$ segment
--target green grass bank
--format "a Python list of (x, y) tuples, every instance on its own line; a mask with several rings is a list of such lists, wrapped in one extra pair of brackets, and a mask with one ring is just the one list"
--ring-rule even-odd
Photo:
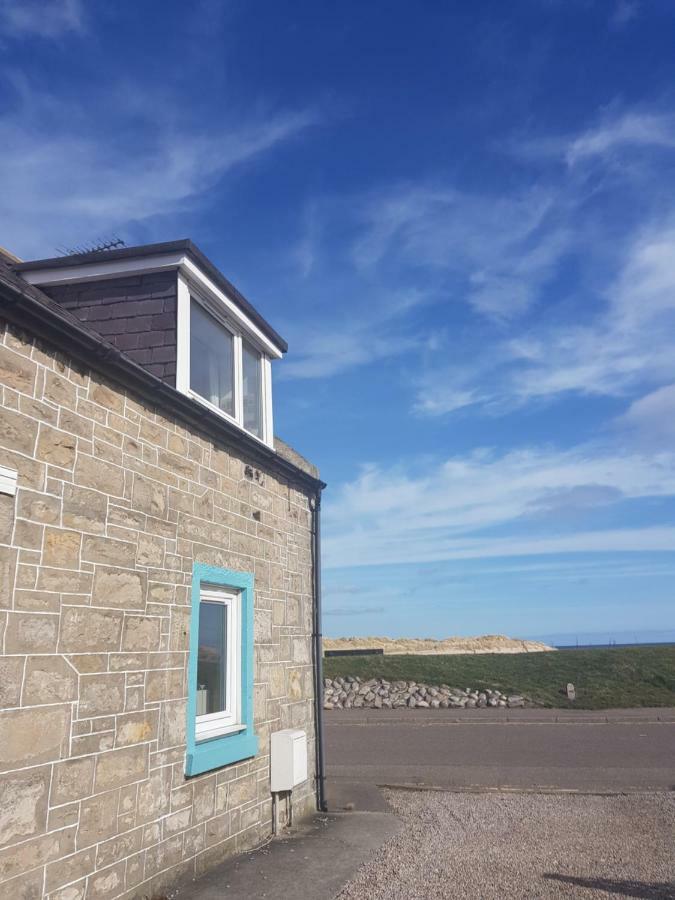
[[(446, 684), (452, 687), (493, 688), (508, 693), (522, 693), (538, 704), (547, 707), (590, 709), (675, 706), (675, 646), (654, 647), (604, 648), (523, 654), (419, 655), (393, 655), (362, 657), (330, 657), (324, 659), (324, 676), (334, 677), (349, 675), (369, 678), (380, 677), (389, 680), (411, 680), (428, 684)], [(577, 700), (571, 703), (561, 691), (570, 681), (576, 686)]]

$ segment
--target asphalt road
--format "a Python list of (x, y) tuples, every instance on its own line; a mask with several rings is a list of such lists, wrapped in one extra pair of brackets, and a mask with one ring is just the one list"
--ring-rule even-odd
[(367, 801), (360, 803), (357, 789), (352, 800), (347, 786), (410, 785), (457, 789), (575, 790), (585, 792), (610, 792), (660, 790), (675, 790), (675, 710), (644, 710), (591, 713), (538, 710), (509, 711), (499, 716), (470, 710), (464, 717), (445, 710), (442, 715), (428, 711), (350, 711), (328, 712), (325, 719), (327, 773), (330, 793), (337, 808), (351, 802), (358, 808), (371, 808)]

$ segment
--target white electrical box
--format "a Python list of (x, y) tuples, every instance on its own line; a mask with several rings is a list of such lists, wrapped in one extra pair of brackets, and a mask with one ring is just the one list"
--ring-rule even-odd
[(298, 729), (285, 729), (271, 734), (271, 789), (273, 793), (292, 790), (295, 786), (307, 780), (307, 737), (305, 731)]

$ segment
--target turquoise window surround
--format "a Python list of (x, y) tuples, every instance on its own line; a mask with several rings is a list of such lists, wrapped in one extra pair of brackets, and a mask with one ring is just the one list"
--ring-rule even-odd
[[(191, 776), (255, 756), (258, 750), (258, 739), (253, 730), (253, 712), (254, 582), (253, 574), (233, 571), (194, 562), (192, 582), (192, 602), (188, 672), (188, 688), (185, 774)], [(200, 596), (202, 585), (216, 585), (239, 590), (241, 595), (241, 722), (246, 727), (236, 733), (199, 741), (195, 737), (198, 640), (199, 628)]]

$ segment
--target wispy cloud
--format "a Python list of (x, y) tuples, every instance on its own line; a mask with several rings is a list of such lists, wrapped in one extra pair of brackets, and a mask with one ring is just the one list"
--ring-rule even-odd
[(360, 269), (369, 269), (377, 265), (398, 265), (402, 262), (415, 267), (424, 267), (450, 278), (446, 290), (452, 300), (467, 300), (474, 309), (490, 317), (508, 319), (523, 313), (534, 303), (570, 244), (571, 232), (560, 202), (544, 187), (536, 187), (514, 195), (472, 194), (440, 186), (399, 185), (368, 201), (363, 212), (363, 232), (353, 247), (353, 259)]
[(290, 328), (288, 332), (293, 342), (293, 355), (285, 361), (278, 377), (296, 379), (329, 377), (348, 370), (407, 353), (423, 346), (426, 340), (423, 335), (411, 332), (400, 322), (410, 310), (423, 302), (423, 296), (414, 290), (392, 293), (379, 303), (375, 297), (371, 297), (370, 303), (355, 314), (346, 315), (343, 309), (339, 317), (323, 316), (315, 326)]
[(76, 33), (84, 31), (84, 16), (81, 0), (0, 0), (0, 37), (10, 37), (14, 38), (35, 37), (50, 39), (59, 38), (69, 33)]
[(662, 445), (666, 442), (675, 442), (675, 384), (669, 384), (654, 391), (634, 401), (616, 423), (637, 433), (638, 438), (654, 446)]
[(326, 564), (332, 567), (437, 561), (451, 559), (580, 552), (658, 550), (675, 552), (675, 528), (657, 526), (568, 529), (566, 510), (586, 517), (590, 510), (614, 506), (613, 521), (620, 522), (620, 503), (639, 498), (670, 498), (675, 496), (675, 455), (671, 453), (616, 453), (589, 445), (565, 452), (538, 448), (499, 454), (484, 449), (463, 457), (453, 457), (435, 466), (410, 464), (405, 468), (383, 469), (376, 465), (366, 466), (356, 480), (344, 486), (326, 508)]
[(640, 5), (637, 0), (617, 0), (609, 21), (610, 27), (619, 30), (625, 27), (632, 21), (637, 18), (640, 13)]
[(601, 123), (575, 138), (569, 143), (565, 154), (568, 164), (573, 165), (590, 158), (606, 156), (613, 151), (618, 150), (651, 147), (671, 149), (675, 146), (675, 117), (668, 113), (657, 113), (645, 111), (628, 111), (620, 115), (608, 114)]
[(0, 207), (0, 220), (5, 230), (4, 242), (23, 257), (53, 252), (55, 244), (76, 244), (96, 233), (123, 230), (125, 225), (184, 209), (229, 172), (301, 133), (316, 120), (312, 110), (277, 110), (239, 120), (235, 123), (212, 115), (207, 126), (197, 122), (179, 121), (170, 111), (172, 105), (163, 98), (134, 90), (132, 103), (125, 100), (120, 86), (107, 97), (93, 102), (107, 105), (105, 135), (91, 110), (76, 103), (58, 103), (43, 95), (40, 99), (20, 78), (17, 83), (20, 103), (0, 119), (0, 164), (4, 173)]

